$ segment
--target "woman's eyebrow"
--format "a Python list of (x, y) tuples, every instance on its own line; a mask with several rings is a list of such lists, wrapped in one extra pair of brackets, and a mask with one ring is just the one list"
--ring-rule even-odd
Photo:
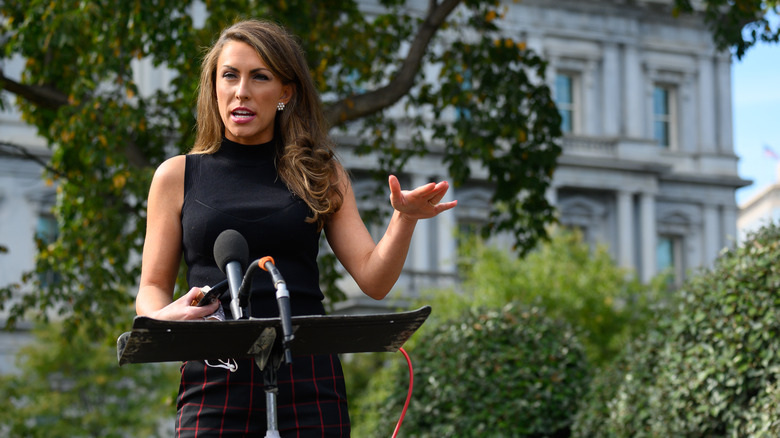
[[(271, 72), (270, 70), (264, 67), (259, 67), (261, 68), (257, 68), (250, 70), (250, 74), (258, 73), (262, 71)], [(223, 65), (223, 68), (233, 71), (237, 72), (240, 70), (239, 69), (233, 66), (229, 65), (225, 64), (227, 65)]]

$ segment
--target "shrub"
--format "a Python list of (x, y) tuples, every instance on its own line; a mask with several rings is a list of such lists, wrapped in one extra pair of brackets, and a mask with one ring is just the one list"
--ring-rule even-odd
[(780, 382), (773, 382), (759, 393), (747, 411), (744, 416), (744, 422), (740, 423), (736, 436), (744, 437), (749, 436), (753, 438), (775, 438), (780, 436)]
[[(459, 266), (464, 278), (462, 299), (469, 308), (475, 305), (499, 306), (512, 301), (544, 307), (549, 316), (565, 320), (582, 331), (581, 339), (592, 363), (599, 365), (609, 362), (635, 334), (644, 332), (649, 306), (665, 294), (666, 288), (662, 278), (650, 285), (643, 285), (632, 272), (618, 266), (613, 260), (605, 246), (599, 245), (592, 247), (582, 241), (582, 235), (576, 230), (556, 229), (550, 233), (552, 238), (522, 259), (514, 257), (511, 253), (472, 240), (463, 246)], [(446, 306), (437, 305), (434, 317), (449, 310), (452, 299), (448, 297)]]
[(690, 279), (681, 289), (675, 312), (664, 314), (657, 327), (633, 346), (611, 371), (620, 377), (612, 384), (606, 384), (607, 377), (599, 377), (575, 423), (574, 436), (586, 437), (599, 436), (690, 436), (744, 436), (763, 431), (775, 437), (779, 428), (776, 415), (778, 396), (776, 387), (780, 370), (780, 227), (770, 225), (753, 234), (743, 246), (723, 253), (711, 271), (705, 271)]
[[(591, 248), (581, 241), (580, 233), (559, 229), (551, 233), (551, 240), (521, 260), (508, 252), (474, 239), (464, 239), (458, 264), (463, 280), (461, 291), (429, 291), (419, 300), (418, 305), (427, 304), (433, 307), (431, 317), (406, 345), (416, 366), (423, 349), (427, 350), (431, 332), (439, 333), (438, 325), (450, 326), (465, 314), (485, 313), (487, 308), (500, 309), (510, 302), (525, 308), (544, 307), (546, 317), (564, 322), (578, 333), (577, 342), (584, 346), (589, 366), (599, 366), (610, 361), (634, 334), (644, 332), (649, 314), (649, 305), (656, 302), (664, 288), (641, 285), (630, 273), (613, 262), (605, 247)], [(388, 422), (397, 421), (408, 378), (399, 370), (405, 363), (402, 354), (391, 355), (356, 355), (344, 361), (347, 378), (354, 437), (389, 436)], [(395, 401), (395, 409), (379, 411), (390, 397)], [(418, 406), (419, 390), (415, 390), (413, 402)], [(393, 365), (391, 370), (384, 369), (387, 364)], [(462, 415), (472, 415), (467, 409)], [(377, 429), (385, 432), (376, 435)]]
[[(420, 333), (411, 352), (415, 370), (415, 382), (413, 399), (401, 430), (405, 437), (542, 437), (567, 436), (577, 402), (584, 395), (588, 381), (588, 366), (583, 347), (569, 324), (546, 317), (540, 308), (509, 304), (500, 309), (469, 310), (459, 318)], [(387, 436), (393, 429), (401, 411), (407, 388), (405, 384), (393, 384), (387, 378), (379, 385), (375, 379), (374, 387), (393, 388), (389, 396), (376, 401), (379, 425), (372, 435), (363, 431), (361, 436)], [(395, 382), (408, 382), (406, 367), (396, 366), (391, 374)]]

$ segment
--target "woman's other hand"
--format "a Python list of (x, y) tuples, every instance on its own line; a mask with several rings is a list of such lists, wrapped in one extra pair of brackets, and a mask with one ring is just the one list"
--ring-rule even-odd
[(399, 181), (394, 175), (390, 175), (388, 181), (390, 192), (390, 202), (394, 209), (400, 213), (402, 217), (411, 220), (425, 219), (433, 217), (456, 206), (458, 201), (441, 202), (449, 188), (448, 182), (444, 181), (436, 183), (429, 183), (411, 190), (402, 190)]
[(200, 307), (194, 305), (202, 296), (203, 293), (199, 287), (192, 287), (186, 294), (157, 311), (149, 315), (152, 318), (160, 320), (195, 320), (202, 319), (218, 310), (219, 304), (219, 299), (207, 305)]

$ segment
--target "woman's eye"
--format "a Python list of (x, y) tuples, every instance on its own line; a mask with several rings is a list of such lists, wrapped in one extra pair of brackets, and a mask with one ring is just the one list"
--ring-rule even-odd
[(267, 75), (263, 74), (258, 74), (253, 77), (257, 80), (268, 80), (269, 78)]
[(222, 74), (223, 79), (224, 78), (234, 78), (236, 77), (234, 73), (230, 72), (226, 72)]

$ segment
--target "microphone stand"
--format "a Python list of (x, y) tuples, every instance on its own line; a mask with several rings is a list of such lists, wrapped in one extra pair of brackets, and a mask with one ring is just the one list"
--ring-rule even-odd
[[(228, 263), (225, 268), (226, 272), (227, 276), (231, 297), (230, 306), (231, 313), (235, 319), (241, 319), (245, 316), (242, 312), (242, 306), (240, 306), (237, 292), (240, 288), (238, 281), (241, 277), (241, 266), (236, 263)], [(242, 280), (241, 284), (243, 284)]]

